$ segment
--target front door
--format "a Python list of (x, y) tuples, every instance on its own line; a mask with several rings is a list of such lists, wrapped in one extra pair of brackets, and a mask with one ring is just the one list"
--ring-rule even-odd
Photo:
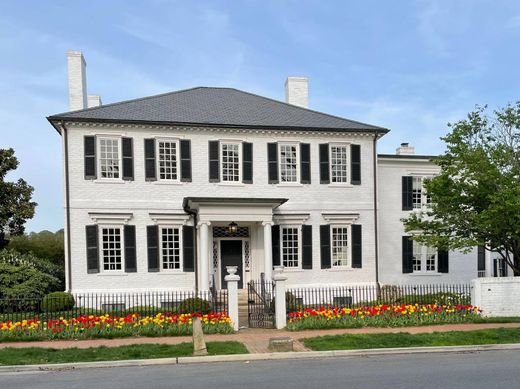
[(221, 262), (221, 284), (223, 288), (227, 288), (227, 284), (224, 278), (227, 274), (226, 266), (237, 266), (238, 268), (236, 275), (240, 276), (240, 280), (238, 283), (238, 288), (241, 289), (243, 288), (243, 280), (242, 257), (242, 240), (221, 240), (220, 243), (221, 256), (220, 254)]

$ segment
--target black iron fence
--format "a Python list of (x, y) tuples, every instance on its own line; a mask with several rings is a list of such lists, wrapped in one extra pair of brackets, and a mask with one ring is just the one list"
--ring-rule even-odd
[(274, 287), (273, 282), (262, 280), (258, 281), (250, 281), (247, 286), (248, 288), (248, 319), (249, 327), (254, 328), (273, 328), (274, 326), (275, 311), (274, 300)]
[(441, 284), (419, 285), (383, 285), (371, 284), (373, 285), (344, 286), (288, 288), (286, 292), (286, 308), (288, 312), (300, 311), (307, 308), (326, 308), (347, 307), (351, 308), (382, 304), (394, 305), (407, 304), (471, 305), (471, 284)]
[(196, 293), (192, 291), (182, 291), (119, 293), (84, 293), (62, 294), (58, 296), (20, 296), (0, 298), (0, 323), (10, 321), (14, 322), (25, 320), (38, 319), (43, 323), (49, 320), (61, 318), (69, 318), (87, 315), (98, 315), (107, 314), (119, 317), (137, 313), (141, 316), (154, 316), (160, 313), (169, 313), (173, 314), (186, 313), (219, 313), (228, 311), (228, 299), (227, 290), (213, 290)]

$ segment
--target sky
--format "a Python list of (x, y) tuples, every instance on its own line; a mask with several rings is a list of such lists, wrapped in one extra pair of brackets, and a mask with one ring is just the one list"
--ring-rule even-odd
[(20, 162), (19, 168), (7, 177), (10, 181), (22, 177), (35, 187), (34, 199), (38, 204), (35, 217), (26, 224), (27, 231), (56, 230), (63, 227), (62, 159), (60, 137), (47, 121), (46, 116), (68, 110), (66, 50), (82, 50), (87, 63), (87, 93), (101, 95), (104, 104), (198, 86), (220, 86), (237, 88), (280, 100), (284, 100), (284, 82), (287, 76), (309, 76), (309, 104), (312, 109), (392, 129), (379, 143), (379, 153), (393, 153), (400, 142), (410, 142), (419, 154), (438, 154), (444, 150), (440, 137), (448, 132), (447, 123), (463, 119), (478, 104), (495, 109), (520, 100), (520, 2), (516, 0), (345, 1), (268, 1), (170, 1), (162, 0), (16, 1), (0, 0), (0, 148), (13, 147)]

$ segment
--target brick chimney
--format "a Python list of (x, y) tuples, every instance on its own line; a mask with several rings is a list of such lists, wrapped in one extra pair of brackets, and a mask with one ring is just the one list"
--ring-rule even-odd
[(290, 104), (305, 108), (308, 108), (308, 77), (288, 77), (285, 83), (285, 92), (286, 102)]
[(413, 155), (415, 154), (415, 150), (414, 147), (410, 146), (409, 143), (401, 143), (400, 148), (399, 146), (396, 150), (396, 154), (399, 155)]

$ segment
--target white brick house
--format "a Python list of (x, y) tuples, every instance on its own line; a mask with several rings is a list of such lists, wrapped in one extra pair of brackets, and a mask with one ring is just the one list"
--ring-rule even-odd
[[(283, 265), (290, 286), (368, 283), (411, 283), (469, 281), (477, 276), (477, 254), (442, 253), (406, 243), (401, 218), (418, 210), (417, 201), (426, 201), (426, 196), (420, 193), (420, 177), (435, 174), (435, 167), (428, 157), (409, 155), (411, 148), (399, 148), (399, 155), (377, 155), (377, 141), (387, 133), (387, 129), (325, 114), (307, 109), (307, 78), (288, 78), (286, 85), (286, 103), (228, 88), (196, 88), (102, 106), (100, 97), (86, 95), (85, 62), (80, 52), (70, 52), (68, 56), (70, 111), (47, 118), (62, 137), (64, 160), (67, 289), (74, 292), (107, 291), (168, 290), (198, 288), (205, 291), (214, 283), (217, 288), (225, 287), (223, 280), (226, 265), (237, 265), (242, 282), (271, 276), (273, 265)], [(485, 268), (488, 275), (492, 266), (488, 257)]]

